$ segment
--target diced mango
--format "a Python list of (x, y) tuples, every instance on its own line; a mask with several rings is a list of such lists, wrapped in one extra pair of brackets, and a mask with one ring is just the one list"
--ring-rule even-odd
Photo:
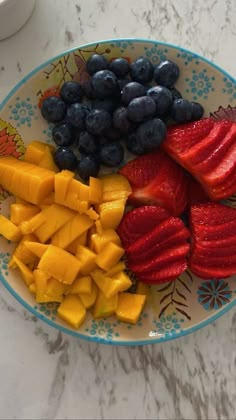
[(54, 172), (27, 162), (22, 161), (11, 156), (0, 156), (0, 177), (3, 188), (15, 195), (34, 204), (38, 204), (48, 195), (53, 191), (54, 185)]
[(71, 294), (91, 294), (92, 290), (92, 280), (91, 276), (82, 276), (84, 277), (80, 277), (75, 280), (72, 285), (69, 292)]
[(103, 203), (109, 201), (117, 200), (122, 198), (127, 199), (130, 194), (132, 193), (132, 189), (127, 179), (123, 175), (119, 174), (109, 174), (101, 177), (100, 179), (102, 183), (102, 201)]
[(106, 229), (112, 229), (116, 230), (123, 216), (125, 207), (126, 199), (118, 199), (120, 200), (116, 200), (108, 202), (103, 203), (99, 205), (99, 211), (101, 223), (103, 228)]
[(47, 249), (49, 245), (40, 243), (38, 242), (29, 241), (25, 240), (24, 244), (25, 246), (28, 250), (39, 258), (41, 258), (44, 253)]
[(138, 281), (136, 291), (137, 294), (144, 295), (148, 296), (150, 292), (150, 285), (144, 283), (140, 281)]
[(47, 273), (52, 277), (56, 278), (59, 281), (66, 284), (72, 284), (76, 277), (77, 277), (81, 267), (81, 264), (77, 258), (66, 251), (62, 249), (50, 244), (47, 249), (44, 253), (38, 265), (38, 268)]
[(29, 286), (29, 290), (32, 294), (36, 295), (36, 287), (35, 282), (31, 283)]
[(95, 283), (92, 280), (91, 293), (87, 294), (83, 293), (80, 293), (79, 296), (83, 304), (86, 309), (91, 308), (94, 304), (96, 300), (98, 292), (98, 289)]
[(13, 257), (15, 262), (21, 273), (23, 279), (26, 285), (28, 286), (32, 283), (34, 282), (34, 278), (33, 273), (23, 262), (16, 257)]
[(120, 238), (116, 232), (112, 229), (106, 229), (108, 230), (103, 230), (101, 234), (96, 233), (92, 235), (91, 234), (90, 242), (90, 246), (96, 253), (100, 253), (105, 246), (109, 243), (114, 243), (119, 246), (121, 246), (121, 242)]
[(77, 247), (76, 256), (80, 263), (81, 267), (80, 272), (84, 275), (90, 274), (91, 270), (92, 272), (96, 267), (96, 254), (88, 248), (80, 245)]
[(68, 193), (72, 193), (77, 194), (78, 197), (80, 201), (88, 201), (89, 199), (89, 186), (75, 179), (72, 179), (72, 180), (69, 187)]
[(19, 241), (22, 235), (20, 230), (17, 226), (4, 216), (2, 215), (0, 215), (0, 234), (5, 238), (8, 240), (15, 242)]
[(99, 217), (98, 213), (96, 213), (96, 211), (90, 207), (89, 209), (84, 212), (90, 217), (90, 219), (94, 220), (94, 221), (98, 219)]
[(29, 264), (35, 265), (37, 261), (37, 258), (34, 253), (32, 253), (30, 249), (27, 248), (26, 243), (28, 241), (35, 241), (38, 239), (32, 234), (27, 234), (26, 236), (25, 234), (17, 245), (8, 264), (9, 268), (13, 268), (16, 267), (16, 264), (13, 257), (17, 257), (20, 260), (26, 265), (31, 265)]
[(40, 212), (40, 208), (34, 205), (28, 204), (11, 204), (10, 207), (10, 218), (11, 222), (18, 226), (20, 223), (31, 218)]
[(102, 225), (100, 219), (99, 219), (95, 221), (96, 233), (99, 233), (97, 234), (102, 235), (103, 231)]
[(107, 243), (102, 249), (100, 253), (97, 256), (96, 260), (96, 264), (101, 268), (107, 271), (111, 269), (115, 264), (117, 264), (120, 259), (124, 254), (124, 249), (112, 242), (111, 243)]
[(50, 278), (50, 275), (41, 270), (37, 269), (33, 271), (33, 278), (35, 283), (36, 291), (36, 302), (39, 303), (43, 303), (52, 302), (52, 298), (46, 295), (47, 288), (48, 286), (48, 282)]
[(85, 246), (87, 243), (87, 231), (86, 231), (82, 234), (71, 243), (66, 249), (69, 252), (75, 255), (77, 251), (78, 246), (80, 245)]
[(104, 274), (109, 277), (113, 277), (114, 276), (122, 271), (124, 271), (126, 267), (125, 263), (122, 261), (120, 261)]
[(59, 169), (55, 163), (54, 161), (53, 154), (51, 151), (49, 147), (49, 145), (47, 145), (46, 149), (45, 147), (45, 152), (43, 156), (38, 165), (40, 167), (45, 168), (52, 171), (57, 172), (59, 171)]
[(117, 308), (118, 300), (118, 295), (116, 295), (108, 299), (108, 298), (104, 297), (106, 296), (100, 291), (99, 290), (96, 300), (93, 310), (93, 315), (95, 319), (100, 318), (105, 318), (110, 316), (114, 314)]
[(54, 278), (50, 278), (47, 283), (47, 287), (45, 293), (45, 294), (49, 299), (50, 297), (53, 302), (62, 302), (63, 300), (63, 295), (65, 291), (65, 285)]
[(89, 180), (89, 202), (92, 204), (98, 204), (102, 202), (102, 184), (99, 178), (90, 177)]
[(132, 286), (132, 282), (128, 276), (123, 272), (121, 272), (114, 277), (109, 277), (104, 274), (105, 273), (100, 270), (94, 270), (91, 274), (91, 275), (98, 287), (103, 293), (106, 297), (106, 298), (110, 298), (115, 295), (128, 289)]
[(119, 294), (118, 299), (118, 303), (116, 311), (116, 315), (119, 320), (133, 324), (136, 324), (139, 318), (143, 308), (146, 300), (146, 296), (144, 295), (135, 294), (127, 293), (124, 292)]
[(51, 193), (46, 197), (45, 198), (40, 204), (40, 206), (45, 205), (50, 205), (55, 203), (55, 193), (53, 192)]
[(15, 196), (15, 203), (18, 204), (32, 204), (28, 202), (29, 201), (24, 200), (19, 197)]
[(75, 328), (79, 328), (79, 327), (83, 322), (85, 319), (86, 314), (86, 310), (80, 299), (77, 295), (69, 295), (65, 297), (65, 298), (58, 308), (58, 316), (60, 317), (68, 323)]
[(68, 170), (62, 170), (61, 172), (56, 174), (54, 178), (55, 199), (55, 203), (65, 205), (65, 201), (69, 188), (69, 186), (74, 176), (74, 173)]
[(50, 153), (53, 153), (56, 149), (51, 145), (38, 141), (35, 140), (33, 141), (27, 145), (24, 157), (24, 160), (30, 163), (32, 163), (38, 165), (42, 159), (45, 153), (45, 151), (49, 149)]
[(85, 214), (77, 214), (74, 216), (69, 220), (53, 235), (51, 243), (54, 245), (64, 249), (68, 247), (73, 241), (85, 232), (87, 232), (89, 228), (93, 225), (93, 221)]

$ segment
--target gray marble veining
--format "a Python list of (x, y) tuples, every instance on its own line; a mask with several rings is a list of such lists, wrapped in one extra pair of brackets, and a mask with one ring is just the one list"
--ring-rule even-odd
[[(195, 333), (177, 340), (159, 345), (127, 348), (123, 347), (116, 348), (80, 341), (51, 329), (22, 308), (0, 283), (0, 326), (1, 336), (0, 359), (1, 388), (0, 397), (0, 419), (146, 419), (227, 420), (236, 419), (236, 314), (234, 309), (213, 324)], [(235, 76), (235, 62), (233, 58), (236, 42), (236, 0), (201, 0), (197, 1), (187, 0), (38, 0), (35, 11), (25, 27), (14, 36), (0, 43), (0, 100), (28, 72), (45, 60), (70, 47), (100, 39), (116, 37), (146, 37), (179, 44), (195, 51), (211, 59)]]

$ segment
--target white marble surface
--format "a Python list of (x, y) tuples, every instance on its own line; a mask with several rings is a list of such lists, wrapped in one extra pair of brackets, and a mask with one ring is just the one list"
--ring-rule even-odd
[[(192, 419), (227, 420), (236, 418), (236, 314), (234, 309), (213, 324), (189, 336), (165, 344), (132, 348), (115, 348), (83, 342), (59, 333), (37, 320), (24, 310), (0, 284), (0, 327), (1, 335), (0, 358), (0, 419)], [(236, 13), (236, 0), (138, 0), (37, 0), (36, 8), (31, 18), (22, 30), (10, 38), (0, 42), (0, 99), (28, 72), (43, 61), (70, 47), (96, 40), (115, 37), (146, 37), (179, 44), (211, 58), (235, 77)]]

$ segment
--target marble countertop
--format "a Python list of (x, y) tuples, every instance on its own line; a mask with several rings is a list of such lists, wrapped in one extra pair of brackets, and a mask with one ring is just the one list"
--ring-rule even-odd
[[(219, 420), (236, 418), (236, 366), (235, 362), (236, 334), (236, 314), (234, 309), (213, 324), (188, 336), (163, 344), (129, 348), (113, 347), (84, 342), (62, 334), (49, 327), (24, 310), (0, 283), (0, 325), (1, 335), (0, 360), (1, 385), (0, 402), (0, 419), (158, 419)], [(125, 0), (38, 0), (32, 16), (23, 29), (9, 39), (0, 42), (0, 100), (25, 75), (40, 63), (70, 47), (101, 39), (116, 37), (146, 37), (174, 43), (193, 50), (213, 60), (231, 74), (236, 77), (234, 54), (236, 42), (236, 0), (202, 0)]]

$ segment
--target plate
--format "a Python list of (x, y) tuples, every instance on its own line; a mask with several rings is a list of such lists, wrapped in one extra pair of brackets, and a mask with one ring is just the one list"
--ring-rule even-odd
[[(0, 106), (0, 155), (11, 154), (19, 158), (24, 152), (26, 144), (35, 139), (51, 144), (51, 126), (42, 119), (38, 106), (39, 102), (54, 90), (56, 91), (64, 82), (71, 79), (84, 81), (88, 78), (85, 67), (86, 61), (92, 53), (104, 54), (109, 60), (122, 56), (132, 61), (139, 56), (148, 57), (154, 65), (167, 58), (176, 62), (180, 68), (180, 77), (176, 86), (185, 98), (201, 102), (205, 109), (205, 116), (212, 115), (215, 119), (226, 118), (236, 121), (236, 80), (217, 66), (196, 54), (176, 46), (159, 42), (139, 39), (118, 39), (103, 41), (82, 46), (65, 52), (40, 66), (24, 78), (9, 94)], [(8, 269), (8, 261), (14, 245), (0, 237), (0, 279), (12, 295), (28, 310), (51, 326), (79, 338), (116, 345), (141, 345), (162, 342), (188, 334), (210, 323), (225, 313), (236, 304), (236, 276), (226, 279), (205, 281), (187, 271), (178, 278), (174, 282), (152, 287), (145, 309), (138, 323), (134, 325), (123, 323), (114, 318), (94, 320), (90, 314), (78, 331), (63, 322), (56, 316), (57, 304), (36, 304), (32, 296), (16, 272)], [(8, 215), (10, 202), (14, 199), (1, 188), (0, 193), (0, 205), (2, 214)], [(231, 206), (236, 207), (236, 196), (226, 201)]]

